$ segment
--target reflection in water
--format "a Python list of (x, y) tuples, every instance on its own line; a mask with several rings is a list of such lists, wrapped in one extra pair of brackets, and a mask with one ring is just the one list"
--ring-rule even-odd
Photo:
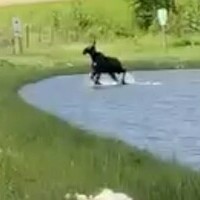
[(116, 137), (126, 142), (139, 148), (146, 148), (152, 152), (166, 159), (171, 158), (175, 155), (178, 160), (199, 169), (200, 167), (200, 85), (200, 71), (189, 70), (185, 71), (168, 71), (134, 72), (135, 79), (131, 85), (115, 87), (116, 86), (92, 88), (88, 81), (88, 75), (59, 76), (41, 81), (35, 84), (31, 84), (24, 87), (20, 91), (20, 95), (29, 103), (39, 108), (49, 112), (61, 118), (74, 123), (86, 129), (96, 130), (102, 136)]

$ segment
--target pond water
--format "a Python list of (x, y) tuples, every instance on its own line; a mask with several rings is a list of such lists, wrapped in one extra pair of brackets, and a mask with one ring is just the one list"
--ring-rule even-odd
[[(196, 70), (169, 70), (165, 71), (140, 71), (132, 72), (135, 80), (130, 85), (122, 86), (106, 86), (95, 88), (89, 84), (88, 74), (82, 75), (58, 76), (43, 80), (33, 84), (29, 84), (23, 87), (19, 92), (22, 98), (28, 103), (38, 108), (48, 112), (58, 117), (71, 122), (85, 129), (94, 130), (100, 135), (110, 137), (115, 137), (141, 149), (146, 149), (155, 154), (165, 159), (171, 159), (175, 157), (179, 162), (190, 166), (195, 169), (200, 169), (200, 71)], [(103, 81), (110, 81), (109, 77), (103, 76)]]

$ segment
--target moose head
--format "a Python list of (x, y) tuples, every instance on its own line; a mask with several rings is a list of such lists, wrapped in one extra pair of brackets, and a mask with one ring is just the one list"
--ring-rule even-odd
[(87, 47), (83, 50), (83, 55), (88, 54), (92, 55), (93, 54), (96, 52), (96, 41), (95, 38), (92, 44), (93, 45), (91, 45)]

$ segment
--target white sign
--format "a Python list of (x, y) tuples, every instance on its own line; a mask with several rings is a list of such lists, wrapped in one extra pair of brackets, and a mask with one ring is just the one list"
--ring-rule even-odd
[(20, 37), (22, 34), (22, 25), (20, 19), (17, 17), (13, 17), (12, 20), (13, 32), (15, 37)]
[(157, 13), (158, 20), (161, 26), (165, 26), (167, 22), (168, 16), (167, 10), (164, 8), (162, 8), (158, 10)]

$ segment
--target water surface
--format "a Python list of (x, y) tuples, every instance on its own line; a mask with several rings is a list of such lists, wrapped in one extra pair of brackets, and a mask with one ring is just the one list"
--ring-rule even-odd
[[(170, 159), (175, 156), (180, 162), (191, 166), (196, 169), (200, 169), (200, 71), (196, 70), (170, 70), (168, 71), (140, 71), (134, 72), (135, 84), (124, 86), (113, 86), (97, 88), (91, 87), (88, 83), (88, 75), (58, 76), (40, 81), (34, 84), (27, 85), (20, 90), (20, 94), (25, 101), (36, 107), (49, 112), (63, 119), (71, 122), (85, 129), (94, 130), (103, 136), (114, 137), (121, 139), (130, 144), (142, 149), (146, 148), (153, 153), (166, 159)], [(107, 82), (110, 79), (106, 78)]]

